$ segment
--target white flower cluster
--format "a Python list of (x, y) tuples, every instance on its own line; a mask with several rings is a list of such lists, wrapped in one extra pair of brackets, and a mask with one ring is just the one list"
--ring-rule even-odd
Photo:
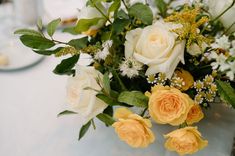
[(121, 75), (126, 76), (129, 78), (131, 78), (135, 77), (139, 75), (139, 72), (142, 68), (142, 64), (137, 61), (136, 60), (132, 58), (127, 58), (129, 59), (125, 59), (121, 64), (119, 67), (121, 72)]
[(101, 49), (96, 53), (94, 58), (99, 61), (104, 60), (106, 59), (109, 54), (109, 50), (111, 47), (113, 43), (113, 41), (112, 40), (109, 40), (105, 41), (102, 45), (102, 51)]
[[(215, 50), (210, 53), (207, 57), (209, 60), (214, 60), (211, 64), (212, 68), (215, 70), (217, 70), (225, 74), (231, 81), (234, 80), (235, 70), (235, 62), (233, 57), (235, 56), (235, 41), (230, 42), (228, 36), (223, 35), (223, 36), (219, 38), (217, 37), (215, 41), (216, 42), (212, 44), (212, 48), (215, 49)], [(224, 53), (218, 52), (217, 49), (221, 49), (225, 52)]]
[(212, 44), (211, 45), (213, 49), (215, 49), (220, 48), (225, 50), (229, 50), (231, 43), (230, 44), (228, 36), (224, 35), (221, 37), (222, 36), (217, 36), (214, 43)]

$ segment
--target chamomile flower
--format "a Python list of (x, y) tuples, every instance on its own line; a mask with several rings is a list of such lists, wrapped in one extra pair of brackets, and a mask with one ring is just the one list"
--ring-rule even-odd
[(184, 80), (176, 75), (177, 74), (174, 74), (171, 80), (171, 86), (179, 89), (183, 89), (182, 88), (185, 84)]
[(197, 94), (194, 99), (195, 103), (197, 104), (201, 104), (202, 103), (204, 99), (202, 95), (201, 94)]
[(148, 83), (151, 84), (156, 84), (157, 82), (157, 80), (156, 75), (148, 75), (147, 78)]
[(207, 92), (205, 95), (205, 97), (206, 101), (211, 102), (213, 102), (215, 98), (215, 94), (211, 93), (212, 92)]
[(214, 77), (211, 75), (206, 75), (203, 81), (204, 82), (204, 86), (210, 86), (214, 81)]
[(142, 68), (142, 64), (138, 62), (135, 59), (131, 58), (127, 58), (129, 59), (125, 59), (121, 64), (119, 68), (120, 68), (121, 74), (121, 75), (126, 76), (129, 78), (131, 78), (135, 77), (139, 75), (139, 72)]
[(208, 87), (210, 88), (208, 88), (210, 93), (215, 94), (216, 94), (217, 90), (217, 85), (214, 83), (213, 83)]
[(197, 89), (195, 90), (199, 92), (203, 90), (201, 89), (204, 89), (204, 83), (201, 81), (197, 81), (195, 82), (194, 83), (194, 88)]

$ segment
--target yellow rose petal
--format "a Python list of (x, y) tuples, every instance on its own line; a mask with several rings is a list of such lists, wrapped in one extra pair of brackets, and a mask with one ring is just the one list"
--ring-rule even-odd
[(188, 113), (193, 105), (194, 105), (194, 101), (186, 94), (175, 88), (166, 86), (166, 87), (158, 85), (156, 85), (156, 86), (152, 88), (152, 93), (149, 99), (149, 112), (154, 121), (160, 124), (170, 124), (174, 126), (180, 125), (180, 124), (184, 123), (187, 118)]
[(124, 119), (128, 118), (129, 115), (133, 114), (129, 109), (122, 107), (124, 108), (118, 108), (116, 109), (114, 114), (114, 118), (119, 119), (121, 118)]
[(179, 69), (175, 71), (175, 73), (177, 76), (178, 77), (182, 78), (184, 83), (186, 83), (182, 86), (182, 90), (185, 91), (189, 89), (189, 88), (193, 86), (194, 82), (194, 79), (192, 75), (187, 71), (183, 69)]
[(207, 140), (203, 140), (201, 135), (199, 131), (198, 132), (197, 127), (184, 127), (186, 128), (179, 129), (172, 132), (164, 136), (167, 140), (165, 144), (165, 146), (168, 150), (172, 151), (176, 151), (179, 155), (193, 154), (202, 149), (208, 145), (208, 141)]

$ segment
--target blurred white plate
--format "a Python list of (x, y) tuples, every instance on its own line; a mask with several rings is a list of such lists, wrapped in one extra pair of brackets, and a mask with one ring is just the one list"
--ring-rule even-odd
[(14, 71), (23, 70), (33, 66), (36, 65), (42, 61), (44, 57), (41, 56), (35, 53), (30, 49), (26, 47), (20, 42), (18, 38), (14, 39), (9, 42), (2, 45), (1, 44), (0, 50), (0, 54), (2, 54), (8, 57), (9, 61), (9, 65), (5, 66), (0, 66), (0, 71)]

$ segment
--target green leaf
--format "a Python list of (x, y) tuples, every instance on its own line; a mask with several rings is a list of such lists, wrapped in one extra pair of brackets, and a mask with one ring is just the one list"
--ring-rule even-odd
[(91, 19), (80, 19), (77, 24), (74, 30), (76, 31), (74, 32), (80, 33), (84, 32), (88, 30), (89, 30), (90, 27), (98, 24), (99, 22), (99, 24), (105, 21), (104, 18), (95, 18)]
[(235, 92), (234, 88), (231, 87), (230, 83), (221, 81), (220, 80), (216, 80), (216, 81), (218, 92), (220, 96), (221, 100), (222, 100), (227, 103), (232, 105), (233, 108), (235, 108)]
[(148, 25), (152, 24), (153, 19), (153, 15), (152, 11), (148, 6), (141, 3), (137, 3), (135, 4), (129, 8), (129, 15), (130, 15), (140, 20), (145, 24)]
[(110, 15), (111, 12), (115, 12), (116, 11), (120, 8), (121, 4), (121, 0), (114, 0), (114, 1), (110, 7), (109, 8), (108, 12)]
[(129, 25), (130, 24), (130, 20), (128, 19), (116, 19), (113, 24), (113, 29), (115, 33), (119, 34), (125, 30), (125, 27)]
[(61, 19), (59, 18), (57, 19), (56, 19), (50, 22), (47, 27), (47, 31), (48, 35), (52, 37), (54, 34), (56, 30), (56, 29), (60, 23), (61, 21)]
[(62, 49), (62, 47), (58, 47), (60, 48), (56, 48), (55, 50), (32, 50), (36, 53), (42, 55), (50, 55), (54, 54), (58, 52)]
[(142, 92), (138, 91), (125, 91), (123, 92), (119, 95), (118, 100), (120, 102), (125, 103), (132, 106), (143, 107), (145, 108), (148, 107), (148, 97), (143, 94)]
[(167, 9), (167, 3), (163, 0), (155, 0), (155, 3), (160, 12), (160, 14), (164, 17), (166, 17)]
[(67, 33), (74, 35), (80, 34), (75, 31), (75, 27), (68, 27), (66, 28), (65, 28), (61, 31)]
[(103, 77), (103, 85), (105, 93), (108, 93), (106, 94), (110, 95), (110, 89), (111, 91), (110, 84), (109, 74), (110, 73), (106, 72)]
[(37, 21), (37, 26), (40, 31), (42, 31), (43, 27), (42, 19), (40, 17)]
[(69, 45), (72, 46), (78, 50), (82, 49), (86, 47), (87, 47), (88, 39), (88, 37), (82, 37), (84, 38), (74, 39), (68, 42)]
[(81, 140), (89, 129), (91, 125), (91, 121), (89, 121), (89, 122), (82, 126), (82, 128), (80, 130), (79, 135), (79, 139), (77, 140)]
[(54, 42), (43, 37), (35, 36), (28, 35), (24, 35), (20, 37), (21, 42), (26, 46), (34, 49), (38, 49), (43, 50), (48, 49), (56, 45), (55, 44)]
[(120, 19), (129, 19), (129, 17), (127, 13), (123, 10), (121, 10), (116, 13), (116, 17)]
[(103, 94), (97, 94), (96, 97), (105, 102), (107, 105), (112, 106), (122, 106), (123, 104), (114, 99)]
[(14, 34), (27, 35), (31, 36), (35, 36), (42, 37), (42, 34), (39, 32), (32, 29), (19, 29), (15, 31)]
[(72, 111), (66, 110), (62, 112), (57, 115), (57, 117), (59, 117), (65, 115), (70, 115), (77, 114), (77, 113)]
[(115, 121), (113, 117), (112, 117), (107, 114), (102, 113), (98, 115), (97, 114), (97, 118), (101, 121), (103, 122), (108, 126), (112, 126), (112, 125)]
[(110, 115), (108, 116), (113, 116), (114, 111), (113, 113), (113, 107), (112, 106), (108, 106), (104, 111), (103, 113), (106, 114)]
[(69, 75), (74, 74), (74, 72), (73, 68), (76, 64), (79, 58), (79, 55), (74, 55), (76, 56), (73, 56), (69, 58), (62, 60), (60, 64), (56, 66), (56, 67), (53, 72), (56, 74), (61, 75)]

